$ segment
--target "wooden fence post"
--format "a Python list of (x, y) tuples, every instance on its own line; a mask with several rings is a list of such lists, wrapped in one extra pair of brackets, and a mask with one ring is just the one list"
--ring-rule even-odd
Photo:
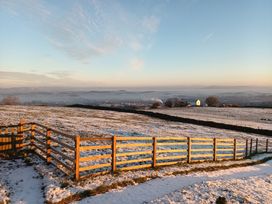
[(156, 156), (157, 152), (156, 154), (157, 144), (157, 138), (155, 137), (153, 137), (153, 161), (152, 166), (153, 168), (156, 167)]
[(74, 166), (75, 180), (78, 181), (80, 179), (79, 168), (80, 151), (80, 137), (81, 136), (77, 135), (74, 140), (75, 144), (75, 161)]
[(17, 156), (16, 140), (16, 136), (14, 132), (15, 132), (14, 128), (11, 128), (11, 140), (12, 146), (11, 144), (12, 148), (12, 152), (11, 153), (12, 157)]
[[(17, 138), (18, 138), (19, 143), (18, 141), (18, 147), (21, 147), (22, 145), (23, 131), (23, 129), (24, 119), (20, 119), (20, 121), (18, 125), (17, 133), (17, 137), (15, 140), (17, 144)], [(15, 145), (15, 146), (17, 150), (17, 145)]]
[(34, 144), (35, 130), (35, 124), (32, 123), (31, 126), (31, 149), (34, 150)]
[[(2, 129), (0, 127), (0, 143), (3, 142), (5, 142), (3, 137), (2, 139), (1, 137), (2, 133)], [(4, 150), (4, 146), (0, 145), (0, 151), (3, 150)]]
[(51, 130), (49, 129), (47, 129), (46, 134), (46, 146), (47, 150), (46, 159), (48, 164), (52, 163), (51, 162)]
[(114, 135), (112, 138), (112, 172), (113, 174), (116, 170), (116, 143), (117, 137)]
[(191, 138), (189, 137), (187, 137), (187, 147), (188, 145), (187, 154), (187, 163), (190, 163), (191, 161)]
[(217, 142), (215, 137), (213, 140), (213, 161), (216, 161), (217, 155)]
[(233, 159), (236, 160), (236, 156), (237, 142), (235, 138), (234, 140), (233, 153)]
[[(11, 138), (8, 138), (9, 132), (9, 128), (6, 127), (4, 133), (6, 137), (4, 140), (4, 142), (10, 142), (11, 144), (12, 140)], [(12, 145), (5, 145), (4, 148), (4, 150), (12, 149)]]
[(257, 155), (258, 152), (258, 138), (256, 138), (256, 150), (255, 151)]
[(253, 139), (250, 139), (250, 157), (252, 155), (252, 151)]
[(248, 155), (248, 139), (246, 139), (246, 143), (245, 156), (246, 158)]
[(269, 141), (270, 140), (266, 139), (266, 153), (268, 153)]

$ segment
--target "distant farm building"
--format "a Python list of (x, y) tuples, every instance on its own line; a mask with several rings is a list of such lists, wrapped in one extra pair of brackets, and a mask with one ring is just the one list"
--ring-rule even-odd
[(201, 106), (201, 100), (197, 99), (195, 102), (195, 106)]

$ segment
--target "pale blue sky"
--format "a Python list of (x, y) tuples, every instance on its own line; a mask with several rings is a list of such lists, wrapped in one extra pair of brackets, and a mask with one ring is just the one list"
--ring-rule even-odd
[(70, 0), (62, 1), (46, 0), (0, 0), (0, 87), (29, 86), (159, 86), (230, 85), (272, 86), (272, 0), (188, 0), (126, 1)]

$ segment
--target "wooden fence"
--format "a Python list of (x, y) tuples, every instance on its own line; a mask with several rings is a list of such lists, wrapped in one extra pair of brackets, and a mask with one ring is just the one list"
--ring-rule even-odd
[(23, 123), (23, 121), (22, 119), (18, 125), (0, 126), (0, 155), (6, 153), (4, 154), (8, 154), (10, 156), (17, 156), (19, 151), (24, 148), (28, 146), (29, 144), (27, 141), (27, 136), (24, 134), (30, 130), (26, 127), (30, 124), (28, 123)]
[(189, 163), (209, 161), (236, 160), (243, 159), (254, 154), (268, 152), (272, 152), (271, 143), (268, 139), (242, 139), (220, 138), (178, 137), (132, 137), (116, 136), (101, 138), (96, 138), (76, 136), (70, 135), (37, 123), (19, 123), (19, 125), (5, 126), (0, 126), (0, 153), (11, 153), (11, 155), (17, 155), (19, 151), (29, 148), (49, 164), (53, 164), (68, 175), (73, 176), (77, 180), (90, 176), (112, 172), (164, 166), (182, 163)]

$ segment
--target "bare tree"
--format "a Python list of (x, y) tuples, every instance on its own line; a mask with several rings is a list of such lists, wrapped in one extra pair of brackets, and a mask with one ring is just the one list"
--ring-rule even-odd
[(19, 105), (20, 103), (20, 99), (16, 96), (7, 96), (3, 98), (1, 102), (2, 105)]
[(178, 98), (169, 98), (165, 101), (164, 105), (167, 107), (171, 107), (169, 108), (176, 107), (185, 107), (189, 104), (188, 103), (187, 101), (184, 101)]
[(207, 97), (205, 101), (208, 106), (213, 107), (219, 107), (220, 106), (220, 102), (218, 97), (216, 96), (211, 96)]
[(157, 101), (153, 103), (150, 108), (152, 109), (156, 109), (162, 106), (162, 104), (158, 101)]

